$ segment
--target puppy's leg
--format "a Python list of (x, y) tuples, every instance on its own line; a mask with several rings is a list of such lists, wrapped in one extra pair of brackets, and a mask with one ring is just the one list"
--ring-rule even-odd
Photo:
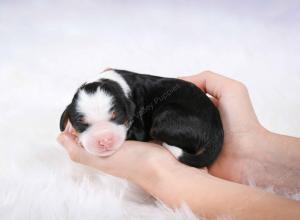
[[(223, 129), (218, 123), (212, 125), (211, 121), (205, 118), (188, 116), (184, 111), (180, 111), (180, 108), (172, 106), (168, 108), (164, 108), (154, 114), (152, 126), (150, 132), (150, 136), (155, 140), (157, 140), (167, 144), (169, 149), (179, 161), (187, 165), (195, 167), (202, 167), (210, 165), (215, 159), (221, 150), (223, 142)], [(177, 149), (181, 149), (181, 151)]]
[(167, 143), (163, 143), (162, 146), (164, 147), (174, 155), (176, 159), (177, 159), (183, 155), (183, 150), (175, 146), (168, 145)]

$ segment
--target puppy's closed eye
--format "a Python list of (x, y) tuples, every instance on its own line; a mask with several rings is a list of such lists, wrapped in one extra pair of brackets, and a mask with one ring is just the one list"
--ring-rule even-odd
[(124, 125), (127, 126), (129, 125), (129, 122), (127, 118), (126, 118), (124, 122)]
[(117, 115), (115, 111), (112, 111), (111, 114), (111, 118), (112, 120), (116, 119)]
[(123, 114), (121, 113), (117, 113), (116, 111), (112, 111), (111, 114), (111, 120), (117, 122), (121, 123), (119, 124), (125, 124), (123, 125), (128, 126), (129, 124), (128, 117), (123, 116)]
[(77, 118), (77, 122), (84, 124), (85, 124), (85, 122), (84, 117), (80, 116), (82, 117)]

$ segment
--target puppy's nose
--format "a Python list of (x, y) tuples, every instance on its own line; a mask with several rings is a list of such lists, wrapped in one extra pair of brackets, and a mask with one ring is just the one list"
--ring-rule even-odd
[(112, 146), (113, 144), (113, 140), (112, 136), (107, 136), (105, 137), (104, 137), (99, 140), (98, 141), (98, 146), (103, 149), (109, 150)]

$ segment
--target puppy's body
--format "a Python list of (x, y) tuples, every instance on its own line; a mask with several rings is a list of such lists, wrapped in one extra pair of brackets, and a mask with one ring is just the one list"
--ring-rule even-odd
[(209, 99), (204, 92), (191, 83), (177, 79), (138, 74), (121, 70), (114, 70), (125, 79), (131, 89), (131, 97), (136, 106), (135, 115), (133, 123), (127, 133), (127, 139), (131, 140), (146, 141), (154, 139), (179, 148), (183, 150), (183, 154), (179, 156), (179, 160), (184, 163), (191, 166), (200, 167), (206, 166), (214, 161), (221, 149), (223, 142), (223, 132), (221, 120), (218, 111)]
[[(109, 96), (113, 97), (110, 109), (113, 109), (117, 117), (110, 119), (111, 122), (126, 127), (126, 140), (132, 140), (145, 141), (154, 140), (162, 142), (167, 147), (171, 149), (176, 149), (176, 155), (180, 161), (188, 165), (196, 167), (201, 167), (209, 165), (215, 160), (221, 149), (223, 142), (223, 130), (219, 112), (209, 99), (204, 92), (191, 83), (182, 80), (139, 74), (122, 70), (109, 70), (99, 79), (93, 82), (83, 85), (76, 93), (71, 104), (67, 107), (68, 113), (67, 117), (78, 132), (83, 133), (89, 129), (87, 125), (83, 130), (78, 121), (74, 119), (76, 114), (80, 114), (79, 109), (77, 105), (82, 106), (82, 102), (78, 101), (78, 94), (82, 89), (87, 93), (95, 94), (99, 86)], [(66, 116), (62, 116), (61, 121), (61, 131), (65, 127)], [(80, 113), (84, 116), (92, 113)]]

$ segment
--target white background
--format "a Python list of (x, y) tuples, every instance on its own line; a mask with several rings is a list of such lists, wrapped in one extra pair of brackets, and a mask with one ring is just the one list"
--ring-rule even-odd
[(33, 179), (42, 172), (46, 173), (56, 165), (59, 157), (66, 158), (62, 152), (55, 154), (59, 147), (55, 141), (58, 130), (59, 117), (78, 86), (86, 79), (94, 76), (107, 67), (111, 67), (164, 76), (176, 76), (194, 74), (208, 69), (242, 81), (247, 85), (258, 117), (264, 126), (273, 131), (300, 137), (300, 12), (300, 1), (188, 1), (184, 0), (162, 1), (38, 1), (8, 1), (0, 0), (0, 142), (1, 149), (0, 174), (4, 177), (14, 174), (19, 177), (21, 173), (32, 174)]
[[(56, 127), (59, 113), (69, 101), (77, 86), (89, 76), (98, 74), (103, 68), (110, 67), (121, 68), (144, 73), (166, 76), (178, 76), (184, 74), (192, 74), (209, 69), (242, 81), (248, 86), (258, 117), (267, 128), (280, 132), (300, 136), (300, 102), (298, 96), (300, 92), (300, 4), (296, 1), (221, 1), (213, 3), (206, 1), (101, 1), (2, 1), (0, 3), (0, 43), (1, 117), (0, 122), (6, 124), (15, 122), (18, 127), (30, 129), (27, 123), (32, 124), (31, 128), (35, 130), (37, 125), (31, 120), (36, 116), (43, 120), (44, 128), (52, 132)], [(12, 132), (1, 126), (1, 133)]]

